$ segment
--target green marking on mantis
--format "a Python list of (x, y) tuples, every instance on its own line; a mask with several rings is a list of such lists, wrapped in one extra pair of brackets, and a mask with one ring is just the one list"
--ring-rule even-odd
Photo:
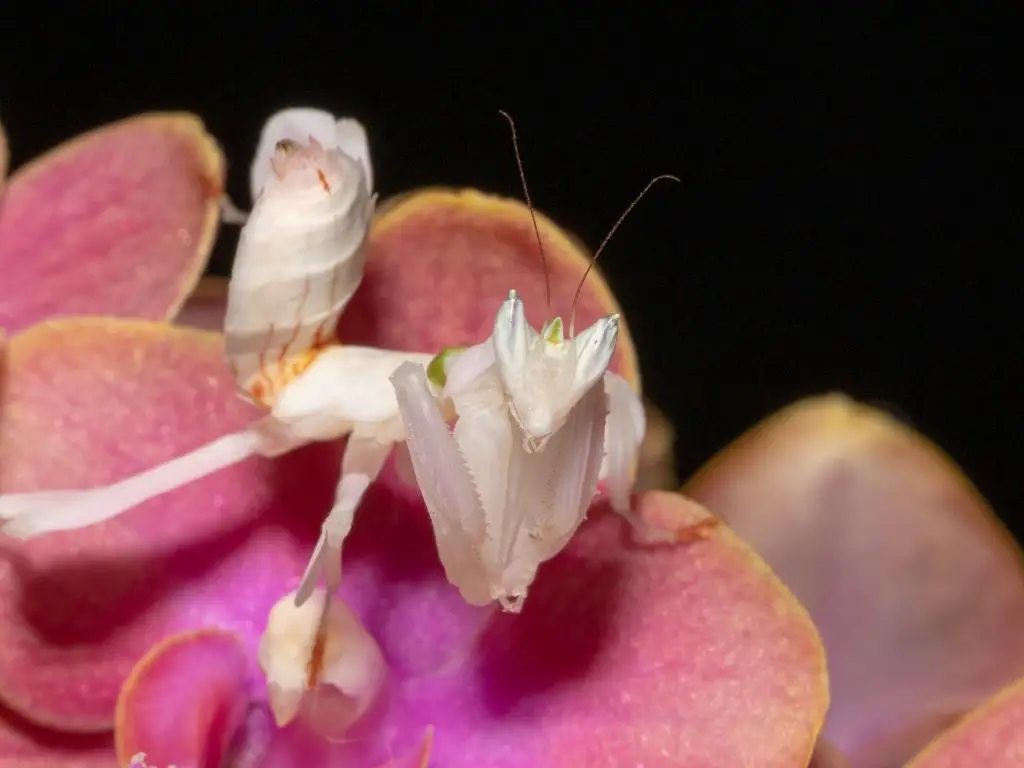
[(561, 344), (564, 340), (563, 324), (560, 317), (556, 317), (545, 325), (542, 331), (542, 335), (547, 342), (553, 344)]
[(446, 370), (446, 363), (448, 358), (451, 354), (464, 351), (467, 347), (445, 347), (429, 362), (427, 369), (427, 376), (429, 381), (437, 387), (442, 388), (445, 386), (447, 377)]

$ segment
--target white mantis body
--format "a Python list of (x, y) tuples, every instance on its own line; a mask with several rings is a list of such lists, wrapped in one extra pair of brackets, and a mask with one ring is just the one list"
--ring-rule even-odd
[(513, 290), (498, 313), (492, 338), (447, 360), (442, 400), (450, 400), (459, 419), (451, 433), (422, 366), (405, 362), (393, 375), (414, 472), (428, 509), (447, 578), (470, 604), (482, 605), (496, 599), (505, 610), (519, 612), (539, 565), (562, 550), (585, 518), (601, 477), (609, 484), (614, 509), (628, 517), (632, 468), (644, 431), (643, 411), (637, 396), (622, 378), (607, 371), (617, 340), (618, 315), (602, 318), (574, 339), (563, 339), (560, 319), (549, 322), (539, 334), (526, 323), (522, 302)]
[[(648, 527), (631, 514), (629, 499), (646, 424), (641, 400), (624, 379), (608, 371), (617, 342), (619, 316), (604, 316), (576, 337), (574, 330), (575, 306), (589, 271), (618, 226), (652, 185), (664, 176), (652, 180), (620, 217), (602, 243), (581, 280), (572, 304), (569, 339), (564, 338), (561, 318), (548, 321), (539, 333), (527, 323), (522, 302), (513, 290), (499, 311), (489, 340), (442, 361), (446, 371), (441, 400), (450, 401), (459, 419), (450, 433), (422, 368), (412, 363), (403, 364), (391, 378), (397, 392), (413, 469), (428, 509), (446, 576), (470, 604), (482, 605), (496, 599), (506, 611), (519, 612), (539, 565), (561, 551), (584, 520), (600, 479), (605, 480), (612, 507), (650, 541), (664, 540), (667, 536)], [(502, 111), (510, 124), (518, 169), (537, 238), (541, 259), (546, 261), (519, 153), (514, 122)]]

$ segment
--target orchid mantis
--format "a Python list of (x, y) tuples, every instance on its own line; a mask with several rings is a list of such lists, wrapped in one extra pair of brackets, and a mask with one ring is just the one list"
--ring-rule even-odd
[(183, 456), (106, 487), (0, 496), (0, 531), (23, 540), (55, 531), (83, 528), (108, 520), (145, 501), (254, 455), (277, 456), (311, 442), (349, 436), (335, 500), (295, 599), (301, 606), (324, 571), (330, 593), (340, 584), (340, 550), (364, 491), (379, 473), (393, 445), (404, 438), (394, 393), (387, 380), (402, 361), (428, 362), (431, 356), (340, 345), (334, 337), (335, 323), (362, 280), (367, 235), (375, 207), (369, 151), (362, 126), (352, 120), (336, 120), (325, 112), (300, 108), (275, 114), (264, 126), (251, 175), (254, 210), (245, 218), (230, 282), (225, 323), (226, 355), (244, 397), (269, 410), (268, 415), (242, 432), (226, 435)]
[[(664, 539), (631, 514), (629, 498), (646, 424), (641, 400), (625, 380), (608, 370), (618, 338), (619, 317), (616, 313), (600, 319), (578, 335), (574, 334), (575, 304), (591, 267), (621, 222), (652, 185), (664, 176), (652, 180), (620, 217), (598, 249), (577, 290), (570, 315), (569, 339), (565, 338), (561, 317), (548, 321), (539, 333), (527, 323), (523, 303), (513, 289), (498, 311), (491, 337), (477, 346), (438, 359), (426, 372), (414, 363), (403, 363), (391, 378), (397, 392), (411, 463), (433, 525), (438, 551), (448, 579), (471, 605), (484, 605), (496, 599), (505, 611), (519, 612), (540, 564), (559, 553), (582, 523), (601, 479), (606, 483), (612, 507), (649, 540)], [(518, 169), (533, 222), (542, 260), (545, 254), (519, 154), (514, 122), (502, 112), (510, 124)], [(441, 406), (449, 402), (458, 419), (451, 433)], [(438, 404), (430, 378), (442, 393)]]
[(560, 318), (548, 323), (539, 334), (526, 323), (522, 302), (513, 290), (498, 313), (492, 338), (447, 359), (441, 401), (450, 400), (459, 418), (451, 434), (423, 368), (411, 362), (401, 365), (392, 377), (404, 422), (413, 469), (431, 518), (440, 557), (448, 578), (469, 604), (482, 605), (496, 599), (505, 611), (519, 612), (539, 565), (561, 551), (583, 521), (603, 475), (613, 489), (613, 507), (628, 517), (632, 464), (618, 459), (636, 455), (643, 435), (643, 412), (636, 394), (623, 379), (607, 371), (617, 340), (618, 315), (602, 318), (574, 339), (563, 339)]
[[(252, 456), (275, 457), (312, 442), (348, 437), (334, 501), (294, 598), (296, 608), (307, 602), (322, 575), (331, 596), (341, 583), (341, 550), (366, 489), (377, 477), (395, 444), (408, 440), (413, 471), (424, 494), (447, 576), (469, 602), (479, 605), (496, 599), (508, 610), (518, 610), (539, 564), (562, 549), (583, 519), (600, 479), (605, 481), (614, 509), (631, 521), (629, 494), (645, 427), (642, 403), (625, 380), (607, 371), (617, 340), (618, 316), (605, 317), (575, 337), (571, 316), (568, 340), (558, 317), (537, 332), (527, 324), (522, 304), (514, 290), (499, 311), (491, 339), (461, 352), (431, 355), (340, 345), (333, 333), (338, 319), (362, 280), (369, 226), (375, 209), (369, 151), (362, 126), (315, 110), (284, 110), (264, 126), (251, 174), (254, 209), (246, 216), (225, 205), (225, 218), (245, 219), (229, 287), (224, 349), (242, 396), (269, 412), (256, 423), (147, 471), (105, 487), (0, 496), (0, 532), (20, 539), (102, 523), (145, 501)], [(453, 438), (446, 424), (458, 415)]]

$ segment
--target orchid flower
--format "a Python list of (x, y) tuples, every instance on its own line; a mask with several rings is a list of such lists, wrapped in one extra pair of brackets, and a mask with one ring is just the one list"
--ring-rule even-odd
[[(273, 459), (254, 455), (91, 526), (6, 544), (0, 571), (0, 694), (9, 711), (0, 722), (0, 754), (13, 764), (125, 765), (141, 754), (147, 766), (424, 766), (698, 765), (806, 766), (829, 704), (823, 649), (808, 615), (754, 553), (697, 505), (674, 493), (652, 492), (634, 497), (631, 512), (671, 542), (634, 543), (622, 518), (597, 505), (562, 551), (539, 568), (524, 610), (517, 615), (468, 604), (447, 581), (423, 501), (390, 460), (366, 492), (345, 547), (345, 578), (337, 595), (316, 589), (300, 607), (294, 598), (333, 496), (341, 445), (322, 440)], [(0, 433), (0, 492), (13, 494), (96, 487), (150, 469), (254, 422), (256, 407), (234, 396), (239, 385), (224, 361), (225, 341), (219, 334), (139, 320), (52, 317), (13, 336), (5, 350)], [(417, 191), (381, 208), (371, 228), (363, 280), (338, 323), (337, 336), (345, 346), (410, 350), (429, 362), (440, 349), (478, 344), (493, 329), (494, 313), (513, 285), (528, 308), (542, 301), (544, 279), (526, 206), (476, 192)], [(571, 293), (587, 268), (586, 254), (552, 222), (539, 216), (554, 291)], [(600, 274), (585, 283), (576, 311), (584, 325), (621, 312)], [(624, 318), (609, 368), (638, 393), (638, 367)], [(51, 293), (43, 274), (33, 291)]]

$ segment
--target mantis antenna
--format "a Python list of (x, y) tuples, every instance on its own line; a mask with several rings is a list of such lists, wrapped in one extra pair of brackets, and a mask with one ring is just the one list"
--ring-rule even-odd
[(654, 177), (634, 199), (620, 216), (602, 241), (590, 262), (581, 279), (574, 296), (570, 313), (569, 334), (570, 338), (574, 338), (574, 323), (576, 307), (586, 279), (595, 265), (599, 257), (613, 235), (629, 214), (656, 182), (663, 180), (669, 180), (680, 182), (679, 178), (673, 175), (665, 174)]
[(551, 301), (550, 280), (545, 253), (534, 209), (532, 203), (518, 146), (517, 134), (514, 122), (511, 116), (504, 110), (498, 111), (510, 124), (513, 146), (518, 170), (522, 187), (535, 232), (544, 271), (547, 308), (550, 312)]

